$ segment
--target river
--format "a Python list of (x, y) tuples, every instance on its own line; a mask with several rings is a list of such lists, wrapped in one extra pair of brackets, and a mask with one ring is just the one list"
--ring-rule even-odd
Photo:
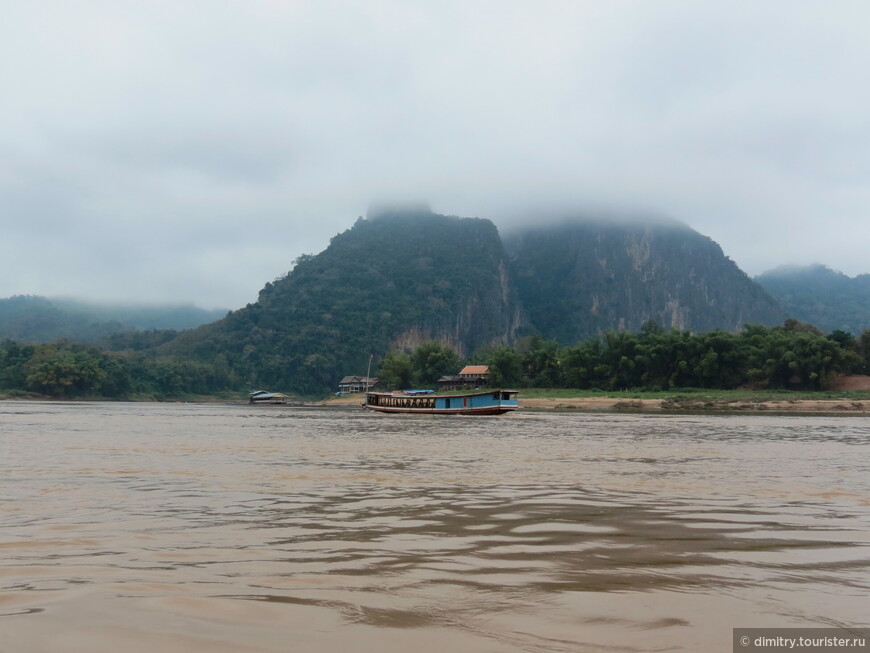
[(870, 627), (870, 419), (862, 417), (633, 415), (524, 412), (497, 417), (379, 415), (351, 408), (139, 403), (66, 403), (3, 401), (0, 412), (0, 653), (308, 652), (729, 651), (734, 627)]

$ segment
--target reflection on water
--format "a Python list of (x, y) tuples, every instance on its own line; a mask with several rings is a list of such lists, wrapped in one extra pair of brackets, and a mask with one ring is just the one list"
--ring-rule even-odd
[(866, 597), (870, 586), (870, 494), (869, 421), (865, 418), (625, 416), (521, 413), (500, 418), (387, 416), (347, 409), (139, 404), (40, 404), (0, 402), (0, 652), (73, 651), (578, 651), (730, 650), (732, 627), (813, 626), (868, 626)]

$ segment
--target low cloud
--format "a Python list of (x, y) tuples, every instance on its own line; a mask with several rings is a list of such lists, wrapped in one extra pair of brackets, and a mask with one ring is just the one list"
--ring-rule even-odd
[(426, 199), (437, 212), (490, 218), (505, 229), (553, 207), (674, 217), (713, 238), (750, 275), (786, 263), (824, 262), (852, 275), (865, 272), (870, 223), (866, 219), (870, 95), (861, 67), (870, 52), (863, 30), (870, 13), (865, 3), (841, 1), (836, 8), (803, 1), (748, 3), (666, 1), (606, 3), (549, 2), (539, 7), (524, 2), (440, 3), (263, 2), (113, 3), (39, 2), (0, 9), (0, 203), (5, 217), (0, 250), (0, 296), (24, 293), (151, 301), (184, 301), (233, 308), (254, 300), (264, 282), (285, 273), (299, 254), (318, 252), (380, 198)]

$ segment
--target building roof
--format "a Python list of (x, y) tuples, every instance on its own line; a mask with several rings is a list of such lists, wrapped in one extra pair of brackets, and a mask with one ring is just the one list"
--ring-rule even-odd
[(364, 383), (367, 378), (370, 385), (378, 381), (378, 377), (368, 377), (364, 376), (344, 376), (338, 384), (358, 383)]
[(460, 375), (483, 375), (489, 373), (489, 367), (485, 365), (470, 365), (465, 367), (460, 371)]

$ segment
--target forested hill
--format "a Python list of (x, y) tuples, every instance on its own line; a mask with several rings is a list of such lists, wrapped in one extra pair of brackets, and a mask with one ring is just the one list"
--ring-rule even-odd
[(700, 332), (713, 330), (736, 331), (748, 323), (767, 325), (781, 324), (787, 316), (772, 298), (726, 257), (715, 242), (680, 223), (672, 221), (630, 221), (577, 220), (523, 229), (506, 238), (506, 246), (513, 258), (513, 272), (520, 299), (531, 324), (547, 338), (555, 338), (564, 346), (612, 329), (638, 332), (645, 322), (652, 320), (663, 327)]
[(820, 264), (805, 266), (790, 266), (777, 268), (755, 277), (755, 281), (777, 300), (791, 317), (809, 323), (826, 332), (838, 330), (858, 334), (870, 327), (870, 273), (851, 277)]
[(484, 345), (513, 343), (522, 334), (535, 333), (566, 346), (610, 330), (639, 331), (649, 320), (666, 329), (737, 331), (747, 324), (780, 325), (786, 316), (773, 299), (726, 258), (716, 243), (679, 223), (621, 223), (586, 221), (527, 229), (508, 238), (510, 260), (495, 225), (486, 219), (449, 217), (418, 209), (377, 213), (333, 238), (323, 253), (300, 257), (287, 276), (266, 284), (257, 300), (220, 321), (185, 333), (160, 348), (161, 353), (188, 356), (230, 371), (244, 385), (282, 388), (313, 394), (333, 387), (342, 376), (365, 373), (371, 352), (375, 366), (388, 351), (410, 349), (434, 339), (466, 358)]
[(496, 227), (489, 220), (449, 217), (418, 210), (401, 212), (383, 212), (358, 221), (351, 229), (332, 238), (329, 247), (318, 255), (300, 257), (288, 276), (267, 284), (260, 293), (258, 301), (228, 315), (225, 319), (181, 335), (176, 341), (164, 346), (163, 352), (194, 355), (201, 360), (228, 365), (250, 386), (273, 386), (313, 393), (332, 387), (342, 375), (365, 373), (370, 352), (380, 357), (392, 348), (409, 348), (428, 340), (439, 340), (465, 357), (484, 344), (513, 342), (523, 319), (509, 278), (508, 265)]
[(19, 295), (0, 300), (0, 339), (9, 339), (22, 342), (37, 343), (49, 342), (64, 338), (81, 342), (96, 342), (114, 334), (138, 330), (172, 329), (176, 330), (187, 329), (211, 322), (226, 314), (226, 310), (207, 310), (188, 305), (167, 305), (163, 306), (98, 304), (69, 299), (50, 299), (45, 297)]

